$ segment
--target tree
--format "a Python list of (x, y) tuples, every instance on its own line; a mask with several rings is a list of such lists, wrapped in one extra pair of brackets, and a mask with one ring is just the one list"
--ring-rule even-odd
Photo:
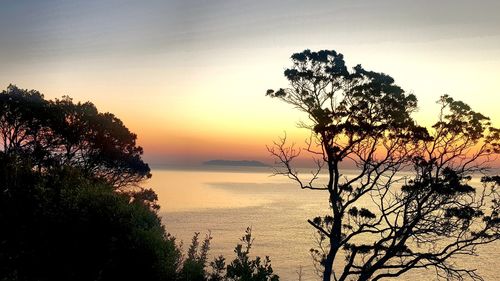
[(212, 238), (209, 232), (200, 246), (199, 239), (199, 233), (195, 233), (192, 239), (192, 242), (188, 250), (187, 256), (182, 263), (182, 268), (177, 280), (206, 281), (279, 281), (279, 276), (274, 274), (269, 257), (267, 256), (263, 259), (258, 256), (253, 259), (250, 258), (250, 250), (253, 244), (252, 231), (249, 226), (245, 232), (244, 236), (240, 239), (241, 243), (236, 245), (234, 252), (236, 256), (230, 263), (226, 265), (226, 260), (222, 255), (216, 258), (210, 263), (211, 271), (207, 271), (206, 267), (208, 252), (210, 248), (210, 242)]
[(100, 113), (92, 103), (74, 103), (71, 98), (65, 97), (53, 101), (45, 100), (43, 95), (34, 90), (24, 90), (10, 84), (7, 89), (0, 93), (0, 140), (3, 150), (7, 154), (23, 155), (30, 158), (36, 169), (40, 171), (63, 165), (77, 167), (83, 172), (90, 176), (104, 180), (117, 188), (135, 184), (151, 176), (149, 166), (141, 159), (143, 149), (135, 144), (137, 136), (129, 131), (119, 118), (110, 113)]
[[(6, 90), (1, 92), (0, 97), (0, 125), (1, 141), (4, 152), (16, 153), (18, 154), (22, 152), (30, 153), (34, 153), (35, 145), (30, 145), (37, 141), (36, 136), (42, 133), (45, 121), (48, 117), (44, 114), (47, 103), (39, 92), (34, 90), (21, 90), (10, 84)], [(30, 152), (29, 148), (33, 149)], [(41, 141), (38, 143), (41, 145)]]
[(140, 159), (143, 152), (141, 147), (136, 146), (136, 135), (130, 132), (119, 119), (110, 113), (99, 113), (94, 105), (89, 102), (76, 104), (68, 97), (51, 101), (35, 90), (23, 90), (11, 85), (0, 94), (0, 201), (0, 280), (19, 281), (42, 280), (166, 280), (201, 281), (205, 280), (278, 281), (278, 276), (274, 274), (268, 257), (262, 262), (262, 258), (249, 259), (249, 252), (252, 241), (250, 228), (245, 235), (246, 250), (239, 244), (236, 249), (237, 258), (226, 267), (224, 257), (220, 256), (211, 265), (214, 270), (209, 274), (206, 270), (211, 235), (207, 236), (200, 246), (197, 232), (187, 253), (187, 258), (183, 258), (180, 247), (176, 243), (175, 238), (166, 232), (158, 213), (157, 195), (152, 189), (138, 188), (127, 189), (150, 175), (149, 166)]
[[(341, 54), (334, 51), (313, 52), (307, 50), (292, 55), (292, 67), (283, 72), (290, 84), (289, 88), (267, 91), (267, 95), (281, 100), (306, 113), (309, 119), (308, 123), (302, 122), (300, 126), (311, 131), (311, 136), (306, 142), (305, 151), (312, 154), (317, 167), (306, 180), (292, 164), (302, 150), (286, 144), (286, 136), (267, 149), (277, 160), (276, 174), (284, 175), (298, 183), (301, 188), (326, 192), (330, 205), (329, 214), (308, 220), (318, 233), (319, 245), (311, 253), (325, 280), (375, 280), (398, 276), (414, 268), (433, 268), (441, 277), (462, 279), (465, 275), (475, 280), (481, 280), (474, 270), (453, 263), (456, 256), (475, 254), (476, 246), (498, 240), (498, 206), (495, 184), (476, 188), (469, 185), (472, 176), (487, 172), (489, 163), (499, 151), (499, 130), (491, 127), (488, 118), (474, 111), (463, 103), (444, 95), (438, 102), (441, 106), (438, 122), (429, 130), (416, 124), (411, 115), (417, 108), (417, 98), (412, 94), (407, 94), (386, 74), (368, 71), (358, 65), (349, 71)], [(324, 184), (318, 182), (319, 175), (325, 167), (329, 180)], [(356, 167), (356, 175), (349, 176), (344, 171)]]
[(220, 256), (210, 263), (212, 269), (212, 273), (208, 275), (208, 280), (211, 281), (279, 281), (279, 276), (274, 273), (269, 256), (267, 256), (263, 259), (258, 256), (253, 259), (250, 258), (250, 250), (253, 243), (252, 230), (249, 226), (246, 230), (244, 235), (240, 238), (241, 244), (236, 245), (234, 252), (236, 256), (232, 262), (226, 265), (224, 256)]
[(136, 145), (136, 135), (130, 132), (119, 119), (110, 113), (100, 113), (91, 102), (75, 104), (68, 96), (58, 100), (46, 100), (38, 91), (20, 89), (12, 85), (0, 93), (0, 196), (0, 280), (175, 280), (181, 263), (180, 253), (173, 238), (166, 232), (157, 213), (158, 207), (155, 191), (135, 186), (142, 180), (150, 176), (149, 166), (141, 160), (142, 148)]
[(208, 252), (210, 248), (210, 242), (212, 238), (208, 232), (200, 247), (199, 238), (199, 232), (196, 232), (193, 237), (192, 241), (187, 253), (187, 256), (182, 263), (182, 267), (179, 275), (178, 280), (202, 281), (207, 280), (206, 274), (207, 276), (208, 274), (205, 270), (206, 265), (207, 261)]
[[(263, 259), (257, 256), (254, 260), (250, 259), (250, 250), (253, 244), (252, 231), (250, 227), (245, 230), (245, 235), (240, 240), (243, 244), (237, 244), (234, 251), (237, 257), (226, 267), (226, 280), (257, 281), (279, 281), (279, 276), (274, 274), (269, 256), (267, 256)], [(225, 260), (221, 256), (211, 264), (214, 269), (219, 268), (216, 266)]]
[(88, 178), (77, 169), (67, 166), (41, 173), (34, 170), (29, 160), (0, 152), (0, 252), (0, 280), (24, 281), (39, 280), (175, 280), (180, 263), (180, 253), (173, 237), (167, 234), (157, 213), (140, 200), (131, 201), (127, 194), (116, 192), (113, 186)]

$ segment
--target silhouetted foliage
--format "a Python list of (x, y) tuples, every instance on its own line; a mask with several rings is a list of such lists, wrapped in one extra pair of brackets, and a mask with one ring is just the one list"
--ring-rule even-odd
[[(263, 259), (257, 256), (253, 261), (249, 255), (253, 240), (251, 232), (251, 228), (247, 228), (245, 234), (241, 239), (242, 244), (238, 244), (235, 249), (236, 258), (227, 266), (226, 271), (227, 280), (264, 281), (278, 281), (279, 277), (273, 273), (273, 271), (269, 257), (267, 256)], [(213, 262), (217, 265), (217, 260)]]
[(10, 281), (77, 280), (143, 280), (188, 281), (219, 280), (278, 281), (278, 276), (274, 276), (268, 256), (262, 264), (260, 257), (250, 261), (248, 256), (251, 244), (251, 232), (247, 230), (245, 252), (239, 244), (236, 252), (238, 257), (227, 267), (222, 256), (211, 263), (213, 269), (210, 273), (206, 272), (209, 247), (212, 238), (209, 234), (200, 245), (199, 233), (195, 233), (185, 259), (174, 238), (166, 232), (157, 213), (160, 207), (157, 202), (158, 198), (155, 191), (137, 186), (142, 179), (150, 177), (150, 168), (141, 160), (142, 148), (135, 145), (136, 135), (130, 132), (118, 118), (109, 113), (99, 113), (91, 102), (75, 104), (69, 97), (53, 101), (45, 100), (42, 94), (34, 90), (23, 90), (11, 85), (0, 94), (0, 235), (0, 280)]
[(200, 233), (195, 233), (188, 251), (188, 256), (184, 261), (179, 280), (224, 281), (279, 281), (279, 277), (273, 271), (269, 257), (267, 256), (263, 259), (257, 256), (254, 260), (250, 258), (250, 251), (253, 241), (251, 228), (247, 228), (244, 235), (240, 240), (242, 244), (237, 244), (234, 251), (236, 255), (235, 259), (226, 265), (226, 260), (222, 255), (216, 258), (210, 263), (211, 271), (206, 270), (207, 254), (209, 250), (212, 237), (208, 234), (200, 247), (198, 238)]
[(209, 233), (203, 241), (201, 247), (199, 241), (199, 232), (194, 235), (186, 257), (182, 264), (182, 268), (179, 275), (179, 280), (184, 280), (201, 281), (206, 280), (206, 274), (205, 269), (207, 261), (207, 257), (210, 246), (210, 241), (212, 238)]
[(22, 281), (35, 280), (172, 280), (176, 277), (180, 259), (180, 253), (173, 238), (167, 235), (157, 214), (151, 210), (149, 205), (140, 200), (131, 201), (128, 195), (116, 192), (112, 185), (86, 178), (80, 170), (67, 166), (62, 166), (43, 173), (34, 170), (30, 162), (15, 155), (0, 152), (0, 266), (0, 280)]
[(11, 155), (15, 154), (30, 158), (34, 168), (43, 171), (63, 165), (67, 165), (78, 168), (87, 175), (102, 179), (116, 187), (121, 187), (137, 183), (143, 179), (150, 177), (150, 167), (140, 159), (144, 149), (136, 145), (136, 135), (130, 132), (119, 119), (110, 113), (100, 113), (92, 103), (74, 103), (71, 98), (65, 97), (53, 101), (45, 100), (42, 94), (34, 90), (24, 90), (10, 84), (7, 89), (0, 93), (0, 143), (4, 153)]
[[(109, 113), (99, 113), (91, 102), (74, 104), (69, 97), (53, 101), (45, 100), (42, 94), (34, 90), (23, 90), (11, 85), (0, 96), (0, 229), (0, 280), (173, 280), (177, 278), (180, 265), (180, 253), (173, 238), (166, 233), (156, 212), (159, 208), (155, 191), (135, 186), (139, 181), (150, 176), (150, 168), (141, 160), (142, 148), (136, 146), (136, 135), (130, 132), (119, 119)], [(134, 185), (133, 189), (123, 189), (129, 185)]]
[[(386, 74), (368, 71), (357, 65), (351, 72), (347, 69), (342, 54), (332, 51), (306, 51), (292, 55), (292, 67), (283, 72), (290, 84), (290, 88), (267, 91), (267, 95), (285, 101), (309, 116), (309, 123), (300, 124), (311, 131), (311, 138), (307, 140), (305, 150), (313, 155), (317, 168), (306, 182), (292, 164), (302, 151), (286, 144), (285, 136), (268, 149), (280, 165), (275, 172), (297, 182), (301, 188), (326, 192), (331, 207), (330, 214), (317, 217), (308, 222), (317, 230), (319, 247), (310, 251), (324, 280), (375, 280), (398, 276), (414, 268), (434, 268), (440, 277), (461, 279), (465, 277), (481, 280), (474, 270), (454, 263), (453, 258), (460, 255), (475, 255), (477, 246), (495, 241), (499, 238), (498, 219), (499, 204), (497, 198), (496, 177), (484, 178), (491, 185), (480, 188), (470, 186), (469, 181), (474, 174), (487, 172), (488, 163), (499, 150), (500, 131), (490, 126), (489, 119), (463, 103), (445, 95), (438, 102), (441, 106), (438, 122), (430, 129), (417, 125), (410, 115), (417, 109), (417, 98), (412, 94), (407, 94)], [(323, 167), (328, 172), (327, 184), (319, 184), (317, 180)], [(342, 173), (343, 169), (349, 169), (354, 164), (359, 173), (350, 177)], [(338, 257), (340, 251), (346, 253), (343, 259)], [(334, 263), (339, 265), (337, 272), (333, 268)]]

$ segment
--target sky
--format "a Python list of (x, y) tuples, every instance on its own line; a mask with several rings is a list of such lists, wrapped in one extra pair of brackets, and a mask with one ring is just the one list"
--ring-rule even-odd
[(23, 88), (39, 90), (51, 99), (69, 95), (76, 101), (92, 101), (101, 111), (115, 113), (138, 137), (139, 145), (144, 147), (146, 161), (152, 164), (189, 165), (212, 159), (253, 160), (272, 162), (265, 147), (286, 131), (289, 138), (300, 143), (307, 135), (306, 131), (296, 128), (296, 123), (307, 118), (288, 105), (265, 96), (266, 90), (288, 86), (282, 72), (290, 65), (290, 56), (305, 49), (317, 50), (330, 49), (343, 53), (348, 66), (361, 64), (367, 69), (386, 73), (394, 77), (397, 84), (418, 97), (420, 107), (415, 117), (421, 124), (431, 124), (437, 115), (436, 101), (440, 95), (448, 94), (467, 103), (500, 126), (500, 35), (500, 0), (471, 1), (455, 0), (433, 1), (426, 0), (336, 1), (275, 1), (212, 0), (140, 1), (119, 0), (101, 1), (46, 1), (0, 0), (0, 88), (4, 89), (11, 83)]

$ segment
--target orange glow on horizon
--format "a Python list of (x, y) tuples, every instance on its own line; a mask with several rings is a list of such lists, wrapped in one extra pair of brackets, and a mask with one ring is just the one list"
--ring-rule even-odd
[[(120, 61), (93, 61), (89, 64), (65, 62), (57, 69), (49, 71), (40, 66), (36, 67), (17, 77), (4, 77), (0, 80), (4, 88), (11, 82), (23, 88), (37, 89), (51, 99), (65, 95), (73, 97), (75, 101), (92, 101), (100, 111), (111, 112), (121, 119), (130, 130), (138, 135), (138, 144), (144, 147), (146, 160), (156, 163), (172, 163), (183, 162), (196, 163), (217, 158), (239, 159), (271, 161), (265, 146), (270, 144), (286, 131), (291, 141), (301, 145), (309, 135), (308, 130), (296, 128), (297, 121), (307, 121), (307, 116), (285, 103), (265, 96), (266, 89), (272, 88), (287, 87), (288, 83), (283, 77), (283, 70), (290, 64), (289, 55), (306, 48), (317, 49), (333, 47), (344, 53), (346, 61), (352, 65), (362, 61), (365, 68), (392, 74), (397, 84), (416, 95), (419, 100), (419, 110), (414, 117), (419, 123), (429, 126), (435, 122), (438, 112), (436, 101), (440, 95), (448, 93), (457, 100), (462, 100), (479, 112), (492, 118), (492, 124), (500, 124), (500, 115), (495, 108), (500, 102), (498, 72), (500, 61), (491, 60), (485, 61), (485, 55), (478, 53), (473, 57), (468, 57), (466, 50), (454, 49), (455, 55), (442, 56), (423, 43), (409, 50), (405, 44), (374, 44), (369, 47), (353, 45), (303, 45), (288, 47), (253, 50), (231, 50), (218, 57), (206, 57), (206, 53), (194, 54), (189, 64), (175, 57), (169, 56), (131, 58), (130, 66)], [(438, 43), (448, 50), (452, 41)], [(476, 70), (471, 73), (463, 73), (464, 68)], [(457, 61), (456, 57), (469, 59)], [(72, 72), (65, 71), (71, 67)]]

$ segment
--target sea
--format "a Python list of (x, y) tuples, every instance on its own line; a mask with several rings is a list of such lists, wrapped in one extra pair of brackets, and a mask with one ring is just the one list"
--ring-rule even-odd
[[(185, 168), (177, 168), (154, 165), (152, 171), (153, 177), (144, 185), (155, 190), (158, 195), (160, 209), (159, 213), (167, 231), (176, 237), (178, 243), (182, 243), (185, 252), (188, 248), (194, 233), (199, 232), (202, 240), (208, 233), (212, 236), (210, 254), (211, 259), (220, 255), (224, 256), (228, 262), (235, 258), (234, 249), (247, 227), (251, 227), (254, 240), (250, 253), (251, 257), (260, 256), (269, 256), (274, 272), (280, 276), (280, 280), (298, 280), (307, 281), (320, 280), (309, 251), (317, 245), (317, 236), (307, 221), (319, 215), (328, 214), (328, 199), (326, 191), (301, 190), (296, 183), (283, 176), (273, 176), (273, 171), (266, 167), (213, 167), (205, 166)], [(476, 269), (485, 280), (500, 280), (500, 243), (495, 243), (479, 248), (479, 256), (465, 256), (457, 262)], [(393, 280), (440, 280), (433, 269), (421, 269), (411, 271)], [(307, 178), (309, 172), (305, 170), (301, 173)], [(322, 175), (319, 181), (326, 181), (326, 176)], [(476, 178), (475, 183), (480, 184)]]

